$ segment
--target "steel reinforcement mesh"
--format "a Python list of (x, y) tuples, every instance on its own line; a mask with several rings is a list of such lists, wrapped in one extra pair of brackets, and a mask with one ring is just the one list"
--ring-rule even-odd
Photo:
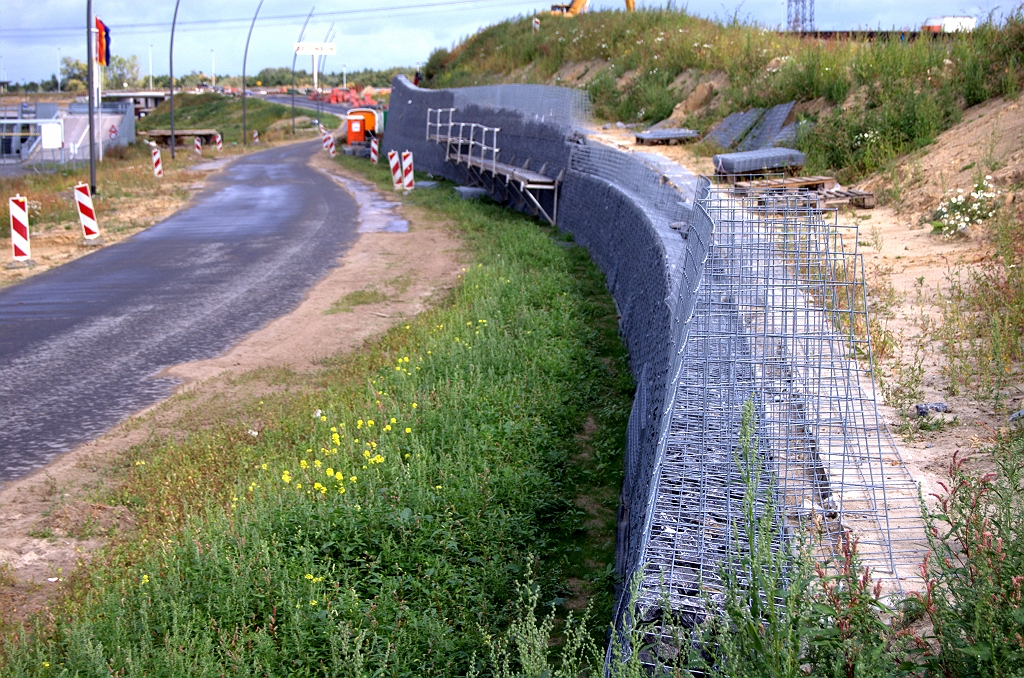
[[(639, 620), (653, 620), (667, 601), (676, 624), (688, 627), (708, 613), (707, 602), (722, 599), (721, 568), (746, 547), (742, 540), (747, 470), (740, 467), (740, 429), (744, 403), (753, 402), (755, 416), (756, 464), (762, 487), (770, 487), (777, 526), (773, 547), (793, 549), (797, 535), (809, 536), (822, 563), (838, 557), (844, 541), (856, 540), (861, 562), (894, 591), (916, 578), (926, 548), (916, 486), (877, 412), (870, 363), (871, 351), (862, 259), (856, 252), (856, 228), (843, 228), (808, 206), (807, 195), (759, 195), (736, 198), (702, 183), (688, 234), (686, 279), (677, 314), (682, 329), (672, 370), (674, 381), (672, 403), (659, 444), (637, 569), (641, 578), (634, 609), (620, 610)], [(661, 629), (667, 642), (678, 636), (673, 631)]]
[(638, 153), (627, 154), (594, 142), (573, 127), (575, 90), (529, 86), (427, 91), (396, 77), (385, 143), (390, 148), (415, 148), (418, 168), (460, 179), (438, 144), (425, 139), (426, 107), (456, 106), (459, 118), (497, 128), (502, 162), (544, 168), (548, 177), (562, 176), (557, 223), (587, 249), (604, 274), (621, 316), (620, 329), (638, 387), (629, 421), (615, 566), (626, 581), (641, 576), (639, 599), (632, 600), (627, 587), (619, 601), (618, 619), (651, 619), (667, 599), (674, 622), (687, 627), (707, 612), (704, 601), (722, 593), (719, 572), (731, 553), (743, 548), (741, 524), (746, 477), (737, 463), (742, 407), (750, 400), (756, 409), (758, 475), (773, 492), (779, 517), (775, 548), (782, 548), (799, 533), (817, 538), (822, 559), (835, 554), (844, 539), (857, 538), (862, 561), (895, 589), (916, 575), (924, 544), (916, 488), (875, 409), (861, 263), (854, 229), (843, 229), (805, 205), (816, 203), (807, 196), (729, 195), (664, 158)]

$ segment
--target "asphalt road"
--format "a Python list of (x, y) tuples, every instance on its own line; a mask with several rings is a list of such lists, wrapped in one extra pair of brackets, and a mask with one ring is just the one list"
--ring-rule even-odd
[[(339, 116), (344, 118), (351, 107), (346, 104), (333, 104), (322, 102), (319, 104), (320, 110), (316, 101), (312, 101), (303, 96), (295, 96), (296, 115), (300, 115), (299, 109), (304, 109), (301, 114), (308, 114), (309, 111), (316, 112), (319, 110)], [(291, 95), (267, 95), (262, 97), (268, 101), (289, 106), (291, 105)]]
[(170, 395), (178, 383), (155, 375), (172, 364), (217, 356), (246, 334), (297, 307), (307, 289), (327, 273), (356, 237), (358, 207), (352, 197), (326, 176), (305, 163), (321, 146), (319, 140), (280, 147), (239, 159), (212, 178), (187, 209), (126, 240), (0, 291), (0, 481), (16, 480), (68, 450), (103, 433), (130, 414)]

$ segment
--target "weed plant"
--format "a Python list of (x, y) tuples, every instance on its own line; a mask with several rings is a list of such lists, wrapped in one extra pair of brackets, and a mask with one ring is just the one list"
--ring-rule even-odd
[[(240, 144), (242, 132), (242, 100), (213, 93), (198, 94), (181, 94), (175, 98), (175, 124), (177, 129), (217, 129), (226, 144)], [(272, 140), (278, 130), (271, 128), (274, 123), (291, 118), (291, 107), (250, 97), (246, 103), (246, 122), (248, 133), (258, 129), (263, 140)], [(137, 122), (139, 131), (170, 128), (170, 112), (169, 101), (164, 101), (151, 114)], [(331, 114), (325, 113), (319, 118), (326, 127), (334, 129), (340, 125), (340, 119)], [(310, 112), (297, 108), (296, 115), (307, 116)], [(290, 132), (290, 125), (280, 131), (281, 137)], [(306, 128), (311, 126), (307, 121)]]
[(967, 389), (981, 397), (1002, 401), (1004, 389), (1016, 378), (1024, 352), (1021, 340), (1024, 323), (1024, 224), (1005, 208), (988, 221), (995, 254), (973, 266), (959, 265), (951, 269), (947, 277), (947, 290), (940, 298), (943, 322), (936, 328), (945, 358), (943, 367), (949, 390), (955, 394)]
[[(459, 227), (469, 249), (458, 287), (434, 309), (395, 328), (360, 354), (333, 359), (314, 377), (251, 375), (282, 384), (233, 411), (197, 413), (198, 422), (175, 438), (151, 442), (133, 451), (115, 498), (135, 515), (137, 530), (80, 573), (70, 596), (49, 621), (7, 639), (0, 675), (295, 676), (409, 676), (464, 675), (485, 659), (486, 640), (515, 620), (516, 584), (534, 571), (542, 600), (563, 604), (573, 593), (567, 579), (578, 580), (597, 617), (610, 618), (616, 505), (632, 386), (617, 333), (615, 310), (600, 275), (580, 248), (563, 248), (532, 219), (492, 205), (460, 201), (448, 187), (405, 197)], [(605, 507), (606, 515), (586, 515), (580, 497)], [(596, 424), (584, 442), (576, 437), (589, 417)], [(374, 179), (389, 185), (387, 168), (377, 168)], [(346, 157), (352, 167), (369, 165)]]

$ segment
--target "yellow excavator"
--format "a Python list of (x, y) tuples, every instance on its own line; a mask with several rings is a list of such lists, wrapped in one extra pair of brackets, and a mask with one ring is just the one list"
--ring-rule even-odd
[[(556, 4), (551, 6), (551, 14), (567, 17), (572, 17), (586, 12), (589, 6), (590, 0), (572, 0), (571, 4)], [(631, 12), (635, 11), (635, 0), (625, 0), (626, 11)]]

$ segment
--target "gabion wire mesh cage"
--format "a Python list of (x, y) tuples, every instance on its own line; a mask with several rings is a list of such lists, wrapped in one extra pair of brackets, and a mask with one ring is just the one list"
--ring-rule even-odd
[(636, 623), (669, 616), (678, 627), (656, 626), (661, 643), (673, 643), (679, 628), (698, 624), (723, 598), (722, 568), (746, 548), (744, 503), (750, 470), (740, 463), (740, 427), (745, 402), (754, 404), (756, 454), (751, 457), (762, 488), (772, 488), (757, 498), (762, 507), (769, 497), (776, 517), (772, 549), (791, 549), (800, 536), (814, 544), (813, 555), (822, 563), (838, 560), (847, 544), (856, 539), (860, 561), (893, 592), (917, 578), (926, 547), (917, 488), (876, 408), (871, 364), (871, 343), (862, 258), (857, 252), (857, 228), (842, 226), (816, 208), (816, 197), (803, 193), (731, 194), (701, 178), (689, 227), (677, 313), (677, 350), (670, 374), (671, 404), (664, 420), (644, 515), (645, 522), (633, 572), (639, 590), (623, 596), (619, 622)]

